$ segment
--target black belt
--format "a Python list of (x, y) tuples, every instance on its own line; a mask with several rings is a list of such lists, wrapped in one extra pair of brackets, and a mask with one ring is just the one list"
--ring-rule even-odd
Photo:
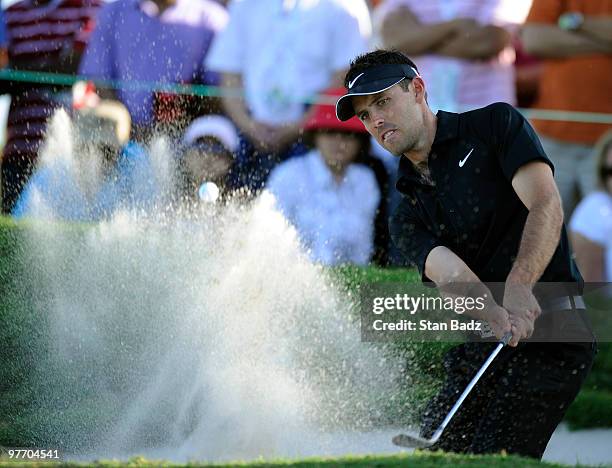
[(586, 305), (582, 296), (561, 296), (561, 297), (546, 299), (539, 303), (542, 309), (542, 310), (547, 312), (550, 311), (573, 310), (586, 310)]
[[(582, 296), (561, 296), (561, 297), (542, 299), (538, 301), (543, 313), (538, 319), (541, 327), (543, 323), (552, 320), (562, 318), (565, 320), (564, 314), (556, 314), (553, 312), (561, 312), (582, 311), (586, 310), (586, 306)], [(481, 339), (494, 337), (493, 333), (486, 321), (482, 321), (482, 327), (480, 332), (474, 332), (471, 336), (477, 336)], [(570, 318), (578, 318), (580, 321), (580, 326), (586, 328), (580, 328), (582, 334), (586, 330), (590, 330), (590, 325), (586, 324), (582, 313), (578, 314), (570, 314)], [(590, 342), (593, 338), (591, 332), (589, 331), (587, 335), (580, 335), (580, 341)], [(551, 325), (547, 325), (541, 328), (552, 327)]]

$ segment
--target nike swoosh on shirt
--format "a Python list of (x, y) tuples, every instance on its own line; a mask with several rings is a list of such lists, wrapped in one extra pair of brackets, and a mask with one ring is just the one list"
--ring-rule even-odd
[(458, 167), (463, 167), (465, 163), (473, 151), (473, 147), (463, 159), (459, 161), (458, 165), (460, 166)]
[(352, 88), (355, 83), (364, 73), (362, 73), (360, 74), (348, 83), (348, 87), (349, 89)]

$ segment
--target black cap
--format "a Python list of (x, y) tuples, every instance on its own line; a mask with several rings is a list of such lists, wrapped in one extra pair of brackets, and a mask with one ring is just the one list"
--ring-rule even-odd
[(390, 88), (405, 78), (411, 79), (419, 75), (417, 69), (407, 64), (385, 64), (370, 68), (354, 77), (348, 84), (348, 92), (337, 101), (336, 106), (336, 116), (341, 121), (345, 121), (351, 118), (355, 115), (351, 99), (352, 96), (369, 95), (378, 93)]

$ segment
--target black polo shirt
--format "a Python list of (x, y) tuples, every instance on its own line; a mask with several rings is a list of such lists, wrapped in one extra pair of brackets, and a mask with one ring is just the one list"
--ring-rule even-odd
[[(429, 281), (424, 272), (426, 257), (435, 246), (446, 246), (460, 257), (484, 282), (505, 282), (517, 254), (528, 211), (513, 189), (510, 181), (521, 166), (531, 161), (540, 160), (553, 167), (530, 124), (516, 109), (506, 103), (496, 103), (486, 107), (460, 114), (438, 111), (437, 130), (428, 160), (433, 186), (424, 182), (406, 157), (400, 158), (399, 175), (396, 187), (404, 196), (390, 220), (390, 231), (393, 241), (404, 255), (418, 267), (424, 281)], [(563, 225), (559, 244), (540, 281), (551, 282), (583, 282), (572, 258), (566, 231)]]

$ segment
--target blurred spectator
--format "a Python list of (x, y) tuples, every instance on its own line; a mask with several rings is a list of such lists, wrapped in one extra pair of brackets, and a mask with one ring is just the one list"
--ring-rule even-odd
[(24, 189), (11, 214), (16, 218), (27, 217), (88, 221), (93, 221), (109, 216), (118, 208), (148, 208), (156, 198), (155, 176), (146, 153), (139, 145), (128, 140), (130, 131), (130, 117), (124, 106), (116, 102), (103, 101), (95, 107), (76, 111), (73, 121), (74, 154), (55, 154), (55, 148), (47, 148), (37, 169)]
[(542, 73), (542, 64), (539, 59), (530, 55), (525, 52), (523, 45), (520, 39), (520, 35), (516, 34), (513, 38), (513, 44), (516, 52), (515, 69), (515, 85), (517, 97), (517, 106), (524, 108), (532, 107), (537, 97)]
[(219, 189), (220, 197), (227, 193), (227, 180), (230, 169), (234, 161), (234, 156), (239, 144), (238, 136), (234, 126), (228, 118), (218, 115), (209, 115), (194, 120), (186, 130), (183, 140), (184, 149), (179, 164), (182, 197), (188, 200), (197, 199), (203, 184), (213, 184)]
[(477, 108), (499, 101), (516, 104), (514, 75), (514, 52), (511, 42), (511, 28), (516, 28), (526, 17), (530, 2), (523, 0), (485, 0), (477, 2), (464, 0), (386, 0), (375, 13), (385, 47), (394, 47), (414, 58), (418, 64), (428, 88), (429, 105), (435, 111), (440, 109), (456, 112)]
[[(9, 64), (11, 69), (39, 72), (52, 72), (72, 74), (76, 72), (80, 56), (88, 39), (100, 1), (96, 0), (21, 0), (8, 7), (5, 11)], [(2, 211), (10, 212), (22, 188), (34, 168), (39, 147), (43, 140), (47, 120), (60, 105), (58, 93), (62, 87), (7, 81), (0, 81), (0, 94), (11, 93), (11, 101), (7, 126), (7, 140), (2, 157)]]
[(343, 123), (336, 119), (334, 105), (317, 105), (305, 126), (307, 138), (312, 140), (314, 148), (305, 155), (283, 162), (272, 171), (266, 187), (275, 195), (278, 207), (297, 230), (302, 242), (309, 251), (313, 260), (328, 265), (347, 263), (363, 265), (370, 261), (374, 248), (374, 221), (381, 197), (375, 176), (369, 168), (354, 162), (369, 149), (369, 138), (361, 122), (356, 118)]
[(8, 66), (7, 36), (6, 33), (6, 26), (4, 14), (4, 9), (0, 7), (0, 69)]
[(597, 162), (597, 171), (599, 191), (593, 192), (580, 202), (571, 218), (570, 227), (570, 233), (578, 265), (586, 281), (593, 282), (612, 282), (612, 130), (609, 130), (600, 140), (596, 146), (595, 155)]
[[(608, 0), (534, 0), (532, 7), (522, 33), (523, 44), (527, 52), (542, 59), (543, 67), (536, 108), (571, 111), (612, 113), (612, 100), (610, 96), (610, 76), (612, 69), (612, 3)], [(568, 219), (577, 201), (595, 187), (594, 164), (592, 147), (610, 125), (553, 120), (534, 120), (534, 127), (538, 132), (544, 149), (555, 165), (555, 175), (563, 202), (565, 215)]]
[(115, 80), (125, 81), (126, 87), (103, 92), (102, 96), (109, 98), (115, 97), (126, 105), (132, 117), (134, 134), (139, 139), (147, 136), (153, 124), (161, 119), (165, 124), (172, 120), (179, 125), (190, 120), (191, 107), (206, 107), (206, 101), (168, 93), (156, 93), (141, 87), (143, 83), (193, 83), (218, 84), (217, 75), (205, 69), (204, 61), (213, 37), (227, 23), (227, 12), (220, 4), (212, 0), (118, 0), (108, 4), (101, 10), (97, 24), (80, 66), (80, 73), (92, 79)]
[(226, 95), (223, 100), (226, 111), (241, 132), (241, 147), (237, 156), (237, 169), (233, 183), (256, 190), (262, 187), (270, 171), (278, 161), (306, 151), (298, 140), (306, 109), (306, 102), (327, 87), (341, 84), (351, 59), (366, 50), (371, 28), (368, 9), (363, 0), (243, 0), (229, 3), (230, 20), (227, 27), (215, 40), (207, 61), (208, 66), (223, 73), (222, 84), (227, 89), (244, 87), (244, 99)]
[(371, 147), (371, 137), (369, 141), (363, 145), (363, 149), (355, 160), (355, 162), (369, 168), (374, 174), (380, 194), (380, 200), (376, 212), (374, 223), (374, 250), (371, 258), (371, 262), (380, 266), (390, 266), (389, 251), (392, 243), (389, 232), (389, 210), (391, 193), (396, 190), (390, 190), (391, 184), (390, 176), (385, 164), (381, 159), (372, 154)]

